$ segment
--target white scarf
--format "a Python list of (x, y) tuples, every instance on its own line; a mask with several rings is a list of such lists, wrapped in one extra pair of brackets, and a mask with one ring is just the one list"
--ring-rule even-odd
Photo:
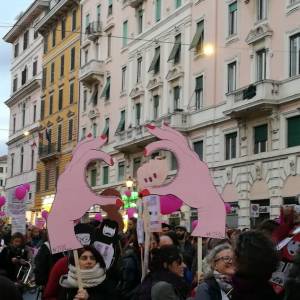
[[(85, 288), (94, 287), (100, 284), (105, 280), (106, 276), (105, 269), (101, 268), (98, 262), (92, 269), (84, 270), (80, 270), (83, 286)], [(62, 287), (69, 288), (78, 288), (78, 284), (76, 268), (72, 265), (69, 265), (69, 269), (68, 274), (64, 275), (60, 278), (60, 284)]]

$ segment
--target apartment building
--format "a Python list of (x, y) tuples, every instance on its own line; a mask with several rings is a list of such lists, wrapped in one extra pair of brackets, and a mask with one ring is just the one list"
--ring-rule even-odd
[(48, 7), (48, 1), (42, 1), (36, 0), (28, 7), (26, 11), (19, 16), (14, 25), (4, 37), (4, 40), (12, 45), (11, 66), (11, 93), (10, 97), (5, 103), (10, 110), (9, 139), (7, 143), (8, 147), (6, 189), (8, 193), (19, 185), (29, 183), (31, 187), (29, 194), (27, 206), (28, 211), (33, 209), (36, 185), (36, 166), (38, 158), (38, 135), (40, 115), (40, 108), (42, 69), (43, 40), (41, 35), (35, 32), (33, 28), (39, 20), (43, 18), (44, 12)]
[(72, 150), (77, 142), (78, 114), (78, 83), (80, 44), (81, 18), (79, 1), (69, 0), (51, 0), (49, 9), (45, 15), (35, 26), (35, 30), (43, 36), (44, 44), (43, 54), (42, 87), (40, 110), (41, 117), (39, 135), (39, 160), (37, 165), (36, 192), (35, 205), (36, 209), (49, 209), (54, 199), (56, 188), (56, 184), (59, 174), (63, 171), (66, 164), (70, 161)]
[[(224, 200), (232, 204), (233, 212), (228, 217), (228, 223), (233, 226), (246, 227), (255, 226), (265, 218), (277, 218), (281, 204), (295, 204), (298, 200), (297, 186), (300, 181), (299, 153), (300, 149), (300, 116), (298, 87), (300, 75), (299, 63), (300, 29), (298, 22), (300, 1), (271, 1), (267, 0), (245, 1), (214, 0), (158, 1), (103, 1), (87, 0), (82, 2), (83, 33), (81, 39), (81, 87), (79, 117), (79, 139), (91, 132), (95, 135), (105, 134), (110, 137), (105, 149), (113, 155), (116, 162), (114, 168), (99, 164), (89, 170), (90, 184), (97, 190), (112, 186), (125, 190), (125, 181), (129, 176), (135, 179), (137, 169), (144, 160), (142, 155), (143, 147), (153, 139), (146, 131), (144, 125), (151, 122), (159, 125), (163, 122), (167, 122), (188, 136), (196, 152), (209, 166), (216, 185)], [(176, 160), (167, 152), (161, 150), (160, 154), (169, 160), (171, 177), (176, 173)]]

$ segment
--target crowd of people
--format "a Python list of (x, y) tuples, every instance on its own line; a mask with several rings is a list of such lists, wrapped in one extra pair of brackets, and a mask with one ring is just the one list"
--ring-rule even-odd
[[(41, 300), (115, 300), (229, 300), (290, 300), (299, 299), (300, 291), (300, 241), (295, 247), (282, 289), (278, 289), (272, 277), (284, 259), (284, 250), (286, 243), (279, 247), (277, 245), (293, 232), (299, 235), (300, 218), (291, 210), (283, 210), (279, 221), (266, 220), (254, 230), (240, 230), (227, 228), (227, 237), (223, 239), (202, 238), (202, 270), (197, 270), (197, 238), (191, 237), (187, 229), (182, 226), (173, 227), (167, 224), (163, 224), (161, 233), (151, 233), (148, 269), (143, 271), (143, 246), (138, 243), (136, 227), (138, 221), (132, 217), (128, 222), (127, 231), (118, 233), (118, 254), (114, 264), (108, 269), (102, 255), (90, 244), (78, 250), (81, 288), (73, 252), (52, 254), (46, 231), (33, 227), (28, 227), (26, 237), (20, 233), (10, 234), (10, 227), (0, 222), (0, 239), (1, 243), (0, 256), (0, 281), (1, 299), (17, 300), (22, 299), (22, 290), (14, 283), (18, 282), (18, 272), (24, 261), (30, 261), (33, 266), (34, 281), (41, 291)], [(90, 226), (99, 227), (100, 222), (91, 222)]]

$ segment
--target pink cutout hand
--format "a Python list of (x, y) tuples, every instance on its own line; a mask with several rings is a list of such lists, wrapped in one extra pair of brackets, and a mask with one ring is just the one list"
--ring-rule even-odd
[(98, 195), (91, 190), (86, 181), (86, 168), (91, 161), (96, 160), (103, 160), (109, 165), (113, 165), (113, 161), (110, 155), (100, 150), (107, 140), (107, 137), (93, 138), (89, 136), (77, 144), (73, 152), (72, 159), (58, 179), (57, 188), (55, 199), (48, 217), (47, 226), (52, 253), (56, 253), (68, 250), (77, 249), (82, 247), (75, 235), (74, 230), (74, 220), (79, 219), (92, 206), (96, 204), (101, 205), (107, 205), (116, 204), (118, 197), (114, 196), (104, 196)]
[(173, 153), (177, 159), (178, 167), (177, 175), (172, 182), (158, 187), (152, 187), (148, 186), (147, 188), (151, 194), (164, 195), (170, 194), (174, 195), (190, 206), (198, 209), (198, 223), (192, 234), (196, 236), (219, 238), (225, 238), (225, 219), (226, 217), (224, 203), (221, 197), (215, 187), (207, 165), (199, 159), (198, 155), (191, 149), (186, 138), (179, 132), (165, 125), (161, 129), (152, 125), (147, 126), (150, 133), (156, 136), (160, 141), (153, 142), (146, 146), (144, 154), (148, 156), (159, 150), (167, 150)]

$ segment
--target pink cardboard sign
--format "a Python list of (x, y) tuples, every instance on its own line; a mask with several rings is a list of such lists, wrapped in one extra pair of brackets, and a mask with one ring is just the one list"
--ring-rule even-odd
[(98, 195), (91, 190), (86, 181), (86, 176), (85, 172), (86, 168), (91, 161), (98, 160), (102, 160), (109, 165), (113, 165), (112, 157), (99, 149), (108, 141), (106, 136), (95, 138), (88, 136), (87, 138), (78, 143), (73, 152), (72, 159), (58, 179), (57, 190), (53, 204), (47, 220), (47, 226), (52, 252), (53, 254), (69, 250), (77, 249), (83, 247), (77, 239), (74, 232), (74, 221), (83, 216), (88, 209), (94, 205), (111, 205), (117, 203), (118, 196), (106, 196)]
[[(178, 167), (177, 174), (173, 181), (159, 186), (155, 186), (147, 184), (147, 188), (152, 195), (154, 194), (162, 196), (165, 195), (173, 195), (182, 200), (185, 204), (198, 209), (198, 222), (191, 235), (203, 237), (220, 238), (225, 238), (225, 221), (226, 215), (224, 203), (220, 195), (217, 191), (212, 180), (208, 167), (190, 147), (187, 138), (177, 131), (164, 124), (161, 128), (151, 125), (147, 125), (149, 132), (161, 140), (153, 142), (146, 146), (144, 155), (148, 156), (160, 150), (166, 150), (171, 152), (176, 156)], [(138, 182), (142, 182), (145, 176), (140, 171)]]

